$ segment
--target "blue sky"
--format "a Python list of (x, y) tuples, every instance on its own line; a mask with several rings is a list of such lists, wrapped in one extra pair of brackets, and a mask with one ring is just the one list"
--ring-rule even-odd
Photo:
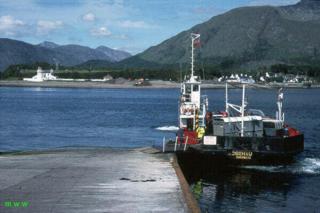
[(135, 54), (172, 36), (197, 24), (205, 21), (216, 15), (220, 14), (237, 7), (245, 6), (268, 5), (281, 5), (294, 4), (300, 0), (90, 0), (0, 0), (0, 37), (21, 40), (34, 44), (40, 43), (45, 40), (54, 42), (60, 44), (78, 44), (92, 47), (94, 48), (100, 45), (104, 45), (112, 48), (125, 50)]

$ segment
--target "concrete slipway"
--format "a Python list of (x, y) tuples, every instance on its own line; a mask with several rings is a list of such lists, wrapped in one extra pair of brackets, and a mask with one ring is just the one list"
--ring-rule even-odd
[[(172, 163), (174, 155), (150, 154), (150, 149), (140, 150), (87, 149), (69, 149), (63, 150), (19, 153), (15, 154), (0, 154), (0, 212), (28, 212), (32, 213), (59, 212), (129, 212), (189, 212), (194, 210), (190, 209), (190, 196), (186, 190), (186, 184), (179, 184), (179, 178), (181, 171), (176, 173)], [(29, 207), (6, 207), (4, 203), (9, 201), (24, 201), (29, 202)]]

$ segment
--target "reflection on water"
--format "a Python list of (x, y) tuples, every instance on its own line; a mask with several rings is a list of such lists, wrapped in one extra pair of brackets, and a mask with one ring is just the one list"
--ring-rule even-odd
[[(202, 189), (196, 191), (202, 193), (195, 195), (201, 203), (202, 209), (205, 211), (212, 211), (223, 208), (227, 208), (225, 211), (237, 210), (237, 207), (241, 205), (245, 210), (256, 210), (255, 207), (261, 196), (268, 197), (270, 193), (272, 196), (271, 201), (282, 202), (286, 201), (286, 196), (292, 184), (295, 180), (294, 176), (279, 174), (270, 174), (259, 172), (234, 171), (232, 172), (222, 172), (210, 177), (205, 177), (192, 185), (193, 189), (197, 188), (200, 182)], [(232, 200), (232, 205), (227, 205), (231, 203)]]
[[(300, 212), (306, 210), (311, 210), (316, 212), (320, 209), (318, 192), (312, 195), (311, 190), (313, 186), (305, 186), (305, 184), (301, 184), (302, 179), (310, 183), (319, 181), (319, 176), (315, 175), (299, 174), (295, 173), (294, 165), (288, 167), (274, 166), (269, 169), (265, 166), (247, 167), (225, 167), (218, 163), (206, 162), (202, 162), (198, 159), (194, 160), (178, 156), (179, 163), (190, 185), (192, 191), (195, 197), (199, 202), (202, 212), (279, 212), (283, 211), (288, 212)], [(293, 168), (292, 172), (288, 171)]]

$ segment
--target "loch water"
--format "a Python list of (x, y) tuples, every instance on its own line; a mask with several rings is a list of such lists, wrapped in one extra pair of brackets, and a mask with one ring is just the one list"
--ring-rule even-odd
[[(76, 89), (0, 87), (0, 152), (32, 150), (41, 150), (71, 147), (110, 147), (124, 149), (157, 145), (161, 145), (163, 136), (167, 138), (174, 138), (178, 120), (178, 103), (179, 89)], [(305, 151), (299, 155), (293, 164), (285, 166), (248, 166), (226, 171), (220, 171), (199, 174), (195, 171), (186, 171), (186, 176), (203, 212), (320, 212), (320, 142), (319, 138), (320, 126), (320, 89), (286, 89), (284, 95), (284, 107), (286, 122), (302, 131), (305, 135)], [(247, 100), (250, 108), (263, 110), (266, 114), (274, 116), (276, 109), (277, 90), (247, 89)], [(224, 109), (224, 89), (209, 89), (202, 92), (209, 97), (209, 110), (218, 111)], [(229, 96), (233, 103), (240, 104), (241, 94), (241, 89), (232, 89)]]

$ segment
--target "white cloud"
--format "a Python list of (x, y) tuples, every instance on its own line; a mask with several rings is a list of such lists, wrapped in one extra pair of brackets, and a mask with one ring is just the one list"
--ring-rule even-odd
[(119, 22), (119, 26), (125, 28), (149, 28), (153, 27), (149, 25), (143, 21), (136, 21), (127, 20)]
[(276, 5), (274, 6), (285, 5), (291, 5), (296, 3), (300, 1), (301, 0), (280, 0), (282, 1), (276, 0), (253, 0), (249, 2), (249, 5), (252, 6), (270, 5)]
[(91, 22), (95, 21), (96, 18), (94, 14), (92, 13), (88, 13), (84, 15), (83, 14), (82, 20), (84, 21)]
[(43, 35), (48, 34), (52, 31), (56, 30), (62, 27), (63, 26), (63, 22), (61, 21), (53, 21), (39, 20), (37, 23), (37, 34)]
[(101, 28), (93, 29), (91, 31), (91, 35), (96, 36), (102, 37), (109, 36), (112, 34), (107, 27), (99, 27)]
[(0, 19), (0, 33), (1, 33), (8, 36), (12, 36), (16, 35), (16, 34), (20, 27), (24, 26), (24, 22), (23, 22), (20, 20), (14, 18), (14, 17), (7, 15), (5, 16), (1, 16)]

